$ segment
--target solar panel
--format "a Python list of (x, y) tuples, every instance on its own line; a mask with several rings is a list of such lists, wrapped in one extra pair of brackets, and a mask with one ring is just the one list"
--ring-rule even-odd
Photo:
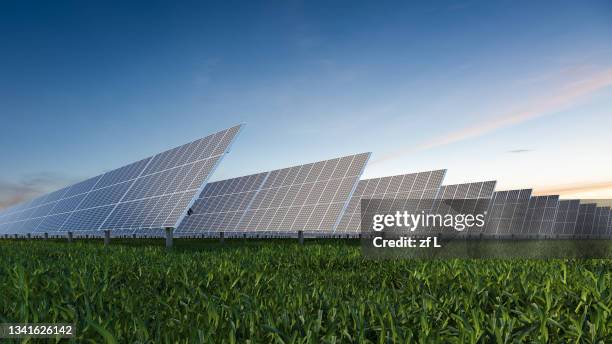
[(610, 209), (609, 214), (608, 220), (607, 233), (607, 238), (608, 238), (612, 239), (612, 209)]
[[(496, 181), (487, 181), (483, 182), (479, 182), (448, 185), (442, 185), (437, 196), (438, 199), (446, 200), (475, 199), (491, 199), (493, 195), (496, 183)], [(475, 209), (465, 209), (466, 212), (473, 212)], [(472, 205), (476, 203), (468, 203)]]
[(553, 232), (551, 233), (555, 236), (564, 237), (574, 236), (580, 202), (579, 200), (560, 200), (559, 203), (553, 227)]
[(597, 206), (593, 202), (588, 204), (580, 204), (579, 209), (575, 235), (579, 237), (584, 238), (590, 237), (593, 233), (593, 230), (595, 226), (595, 211)]
[(242, 126), (238, 125), (189, 143), (144, 159), (37, 198), (27, 203), (13, 207), (2, 213), (0, 220), (1, 229), (6, 233), (53, 232), (130, 229), (139, 229), (176, 227), (212, 172), (229, 148)]
[(612, 239), (612, 207), (609, 211), (608, 216), (608, 221), (606, 233), (606, 237)]
[(607, 230), (610, 211), (610, 207), (597, 207), (595, 213), (595, 221), (594, 226), (593, 235), (600, 238), (607, 236)]
[[(446, 172), (446, 170), (431, 171), (378, 178), (367, 179), (359, 181), (355, 190), (339, 223), (336, 232), (342, 232), (355, 233), (361, 231), (361, 201), (369, 199), (389, 199), (404, 202), (410, 200), (433, 200), (437, 195)], [(398, 204), (396, 208), (403, 207)]]
[(524, 227), (522, 231), (523, 233), (533, 237), (538, 236), (553, 236), (553, 231), (554, 223), (559, 202), (559, 195), (547, 195), (545, 196), (535, 196), (531, 197), (528, 203), (527, 213), (525, 218)]
[(523, 223), (527, 212), (528, 205), (532, 190), (530, 189), (499, 191), (494, 193), (489, 210), (487, 213), (487, 222), (485, 230), (485, 235), (499, 237), (522, 236)]
[[(445, 214), (452, 212), (462, 214), (473, 214), (486, 213), (489, 207), (495, 189), (496, 181), (486, 181), (482, 182), (478, 182), (447, 185), (442, 185), (437, 196), (438, 201), (434, 207), (433, 213)], [(465, 230), (459, 233), (463, 235), (480, 234), (483, 230), (474, 229), (469, 230)]]
[(276, 170), (211, 183), (205, 187), (199, 198), (191, 209), (191, 213), (178, 228), (177, 235), (188, 233), (199, 234), (213, 232), (252, 232), (269, 233), (302, 231), (307, 232), (333, 232), (340, 216), (369, 158), (370, 152)]

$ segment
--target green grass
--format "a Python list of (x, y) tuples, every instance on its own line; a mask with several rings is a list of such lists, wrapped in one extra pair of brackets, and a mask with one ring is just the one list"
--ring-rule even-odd
[(308, 343), (359, 342), (388, 343), (396, 342), (449, 343), (571, 342), (612, 343), (612, 261), (608, 260), (365, 260), (357, 243), (344, 243), (340, 241), (308, 242), (306, 246), (299, 246), (293, 241), (230, 241), (223, 247), (214, 241), (176, 240), (177, 248), (169, 253), (164, 250), (162, 240), (116, 241), (106, 249), (100, 242), (4, 241), (0, 242), (0, 322), (71, 322), (77, 325), (77, 342), (159, 343), (164, 342)]

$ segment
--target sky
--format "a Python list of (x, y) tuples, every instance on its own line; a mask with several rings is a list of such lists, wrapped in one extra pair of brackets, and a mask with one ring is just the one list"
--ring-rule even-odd
[(430, 1), (419, 3), (400, 1), (334, 1), (212, 2), (15, 1), (0, 1), (0, 208), (45, 193), (242, 122), (247, 124), (211, 181), (368, 151), (374, 153), (363, 178), (448, 168), (445, 184), (497, 179), (497, 190), (533, 187), (536, 194), (560, 194), (564, 198), (612, 198), (612, 3), (608, 1)]

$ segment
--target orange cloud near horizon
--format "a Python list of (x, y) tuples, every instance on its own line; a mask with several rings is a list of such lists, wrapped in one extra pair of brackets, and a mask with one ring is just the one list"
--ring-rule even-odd
[(604, 181), (602, 182), (590, 182), (572, 183), (557, 185), (545, 186), (534, 189), (534, 195), (550, 195), (557, 194), (564, 198), (586, 198), (579, 195), (588, 195), (593, 198), (612, 199), (612, 181)]

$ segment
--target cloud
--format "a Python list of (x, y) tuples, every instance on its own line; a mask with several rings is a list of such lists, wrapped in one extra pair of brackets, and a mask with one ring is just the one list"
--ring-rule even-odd
[(46, 193), (59, 189), (76, 181), (75, 179), (57, 175), (52, 173), (39, 173), (39, 174), (28, 176), (17, 182), (0, 181), (0, 210), (22, 202), (27, 201)]
[(538, 118), (547, 115), (553, 114), (571, 107), (588, 96), (612, 85), (612, 69), (608, 69), (583, 78), (579, 80), (575, 80), (565, 85), (559, 93), (550, 96), (542, 98), (538, 101), (525, 106), (522, 110), (511, 112), (477, 124), (440, 136), (407, 149), (400, 150), (384, 155), (372, 162), (373, 164), (395, 159), (405, 155), (422, 151), (482, 136), (503, 128), (508, 127)]
[(510, 150), (506, 152), (509, 153), (518, 154), (521, 153), (525, 153), (533, 151), (532, 149), (516, 149), (514, 150)]
[(582, 193), (586, 193), (599, 192), (608, 190), (612, 189), (612, 181), (605, 181), (601, 182), (594, 182), (572, 183), (559, 185), (547, 186), (539, 188), (535, 190), (534, 194), (539, 195), (544, 195), (557, 194), (561, 196), (566, 195), (572, 195)]

